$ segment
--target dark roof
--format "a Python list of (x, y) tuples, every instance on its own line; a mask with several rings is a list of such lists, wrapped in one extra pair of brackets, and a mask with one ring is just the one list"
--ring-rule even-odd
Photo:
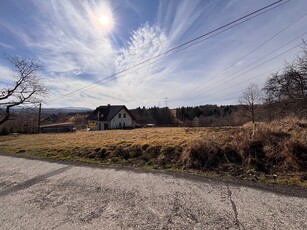
[(64, 126), (62, 127), (66, 126), (64, 127), (70, 126), (74, 126), (74, 123), (72, 122), (66, 122), (64, 123), (55, 123), (43, 125), (40, 126), (40, 128), (55, 127), (57, 127)]
[(132, 114), (130, 112), (126, 107), (127, 106), (121, 105), (109, 105), (105, 106), (100, 106), (95, 109), (93, 113), (89, 115), (88, 119), (91, 120), (97, 120), (97, 113), (100, 112), (101, 116), (100, 121), (104, 121), (108, 122), (112, 120), (120, 110), (124, 108), (127, 112), (132, 118), (134, 121), (134, 118)]

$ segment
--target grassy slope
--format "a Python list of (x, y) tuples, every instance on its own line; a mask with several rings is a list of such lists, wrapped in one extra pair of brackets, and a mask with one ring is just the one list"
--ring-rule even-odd
[(155, 168), (179, 171), (200, 172), (207, 172), (257, 180), (263, 180), (291, 184), (307, 185), (307, 136), (306, 121), (300, 121), (293, 119), (289, 119), (269, 124), (260, 124), (256, 133), (253, 137), (251, 125), (238, 128), (161, 128), (126, 130), (118, 130), (95, 132), (81, 132), (65, 134), (48, 134), (9, 136), (0, 137), (0, 152), (47, 158), (107, 164), (129, 165), (147, 168)]

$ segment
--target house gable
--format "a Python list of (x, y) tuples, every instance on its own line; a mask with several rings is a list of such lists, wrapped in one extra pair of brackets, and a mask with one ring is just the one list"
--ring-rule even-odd
[(128, 110), (124, 107), (120, 110), (119, 110), (117, 114), (111, 119), (110, 123), (110, 127), (113, 128), (119, 128), (130, 127), (132, 126), (133, 118), (130, 114)]
[(131, 113), (126, 107), (127, 106), (123, 106), (115, 113), (111, 115), (113, 116), (110, 116), (110, 121), (116, 116), (117, 116), (120, 111), (121, 113), (123, 109), (127, 114), (129, 114), (132, 120), (136, 120), (135, 119)]
[[(110, 106), (112, 105), (109, 105), (105, 106), (100, 106), (96, 108), (92, 114), (88, 116), (89, 124), (92, 128), (95, 124), (95, 128), (92, 129), (94, 129), (98, 130), (105, 129), (110, 129), (126, 127), (132, 127), (133, 120), (135, 120), (133, 116), (129, 110), (123, 105), (118, 105)], [(121, 117), (119, 117), (119, 112), (121, 115)]]

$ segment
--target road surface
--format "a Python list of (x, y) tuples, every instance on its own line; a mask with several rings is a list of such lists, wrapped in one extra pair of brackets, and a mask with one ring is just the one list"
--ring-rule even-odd
[(270, 187), (261, 189), (256, 187), (243, 185), (236, 182), (227, 182), (194, 176), (181, 176), (158, 172), (147, 172), (140, 170), (136, 170), (80, 165), (67, 164), (19, 158), (0, 155), (0, 229), (122, 229), (281, 229), (307, 229), (307, 190), (297, 189), (291, 192), (291, 188), (284, 188), (280, 190)]

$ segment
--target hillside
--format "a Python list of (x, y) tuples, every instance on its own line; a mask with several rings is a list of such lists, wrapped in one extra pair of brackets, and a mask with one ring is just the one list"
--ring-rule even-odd
[(186, 172), (224, 175), (248, 179), (306, 185), (307, 173), (307, 120), (287, 119), (267, 124), (261, 123), (253, 134), (252, 125), (248, 124), (241, 127), (207, 128), (160, 128), (125, 130), (114, 130), (99, 132), (79, 132), (67, 134), (44, 134), (9, 136), (0, 136), (0, 148), (2, 153), (33, 156), (35, 157), (106, 164), (127, 165), (139, 167), (171, 170)]

